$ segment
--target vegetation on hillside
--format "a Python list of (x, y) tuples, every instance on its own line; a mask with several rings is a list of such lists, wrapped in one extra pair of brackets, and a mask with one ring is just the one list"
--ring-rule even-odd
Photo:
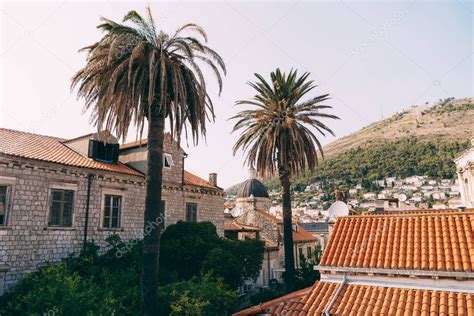
[[(455, 168), (453, 159), (468, 147), (469, 142), (454, 142), (417, 140), (413, 138), (396, 141), (369, 147), (351, 149), (335, 157), (322, 162), (314, 173), (306, 173), (295, 179), (293, 183), (293, 189), (300, 190), (312, 183), (318, 181), (326, 182), (332, 180), (351, 185), (361, 182), (383, 179), (385, 177), (398, 177), (403, 178), (415, 175), (425, 175), (435, 179), (452, 179), (455, 175)], [(275, 181), (271, 181), (267, 184), (272, 188), (277, 188)]]

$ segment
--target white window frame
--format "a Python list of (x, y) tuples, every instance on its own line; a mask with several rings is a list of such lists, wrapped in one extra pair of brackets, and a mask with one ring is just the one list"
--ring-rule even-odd
[[(125, 189), (116, 189), (104, 188), (102, 189), (101, 198), (101, 204), (100, 225), (100, 229), (103, 230), (123, 230), (123, 218), (125, 202), (125, 196), (126, 194)], [(104, 226), (105, 220), (105, 208), (106, 196), (119, 196), (121, 199), (119, 214), (119, 226), (117, 227), (106, 227)]]
[[(52, 183), (49, 185), (48, 192), (47, 214), (46, 219), (46, 227), (53, 229), (71, 229), (75, 227), (75, 207), (78, 195), (77, 196), (78, 185), (74, 183)], [(73, 197), (71, 213), (71, 226), (55, 225), (50, 225), (51, 210), (52, 204), (52, 190), (58, 190), (73, 191)]]
[[(172, 155), (168, 153), (164, 153), (163, 156), (163, 167), (167, 169), (171, 169), (175, 164), (174, 163)], [(166, 166), (166, 162), (167, 162), (169, 166)]]
[(3, 223), (0, 223), (0, 229), (8, 226), (9, 222), (10, 213), (12, 208), (12, 203), (14, 194), (14, 190), (16, 182), (16, 178), (14, 177), (0, 176), (0, 186), (3, 186), (7, 187), (6, 194), (5, 212), (4, 219)]

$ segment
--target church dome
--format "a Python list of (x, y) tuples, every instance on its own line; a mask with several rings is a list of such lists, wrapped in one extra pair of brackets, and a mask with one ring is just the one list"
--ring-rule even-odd
[(246, 198), (252, 196), (257, 198), (260, 197), (265, 198), (269, 198), (269, 195), (267, 189), (264, 184), (257, 179), (255, 178), (256, 174), (254, 169), (250, 169), (250, 178), (241, 184), (237, 192), (237, 198)]

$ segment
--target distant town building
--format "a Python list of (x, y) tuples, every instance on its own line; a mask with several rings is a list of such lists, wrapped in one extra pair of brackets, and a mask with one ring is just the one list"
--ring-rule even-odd
[(455, 159), (456, 169), (458, 177), (462, 202), (465, 207), (474, 207), (474, 137), (471, 141), (471, 147), (461, 155)]
[[(235, 205), (230, 212), (232, 219), (227, 218), (225, 228), (225, 234), (228, 238), (231, 234), (231, 230), (235, 230), (237, 226), (246, 229), (254, 228), (259, 229), (258, 234), (254, 234), (254, 238), (258, 238), (265, 242), (265, 255), (260, 274), (255, 285), (258, 287), (267, 287), (272, 278), (282, 283), (282, 276), (284, 269), (283, 220), (269, 213), (271, 202), (267, 189), (263, 183), (257, 179), (255, 170), (251, 169), (249, 173), (249, 178), (239, 186)], [(300, 264), (300, 255), (310, 257), (314, 251), (318, 241), (317, 238), (307, 231), (294, 219), (293, 226), (293, 249), (295, 257), (295, 264), (297, 268)]]

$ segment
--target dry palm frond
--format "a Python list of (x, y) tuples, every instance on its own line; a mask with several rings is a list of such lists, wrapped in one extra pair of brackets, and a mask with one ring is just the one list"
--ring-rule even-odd
[(150, 106), (159, 106), (161, 113), (168, 119), (172, 134), (179, 142), (182, 131), (187, 130), (186, 124), (190, 125), (193, 142), (197, 142), (200, 135), (206, 135), (206, 119), (214, 119), (213, 104), (206, 91), (206, 83), (200, 67), (201, 64), (208, 66), (214, 73), (217, 79), (220, 93), (222, 86), (222, 74), (227, 73), (222, 58), (214, 51), (205, 45), (208, 37), (202, 28), (194, 24), (185, 24), (172, 36), (157, 30), (149, 8), (147, 8), (147, 18), (142, 17), (136, 11), (131, 11), (123, 18), (123, 23), (118, 23), (102, 17), (99, 27), (104, 33), (102, 40), (81, 50), (88, 52), (87, 65), (73, 77), (71, 88), (78, 87), (78, 98), (85, 98), (85, 110), (92, 109), (92, 122), (100, 129), (105, 129), (115, 132), (120, 138), (125, 138), (131, 125), (135, 124), (142, 135), (145, 121), (148, 116)]

